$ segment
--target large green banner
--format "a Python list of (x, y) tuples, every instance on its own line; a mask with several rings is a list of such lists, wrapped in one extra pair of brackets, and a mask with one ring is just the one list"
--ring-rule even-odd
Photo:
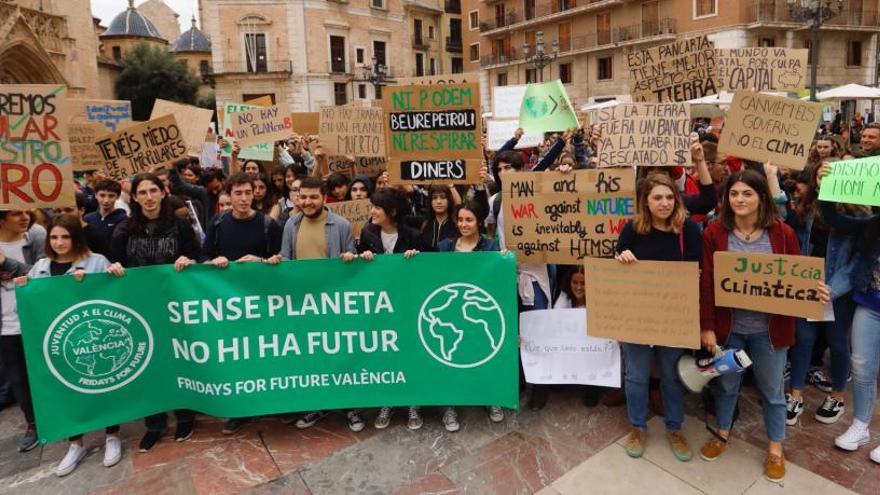
[(424, 253), (408, 260), (399, 255), (378, 256), (374, 261), (313, 260), (286, 262), (276, 266), (261, 264), (234, 264), (225, 269), (196, 265), (176, 274), (170, 265), (128, 270), (123, 278), (91, 274), (78, 283), (70, 275), (34, 280), (16, 291), (40, 440), (51, 441), (163, 411), (186, 408), (225, 418), (318, 409), (418, 405), (497, 405), (512, 408), (518, 407), (516, 272), (513, 254), (485, 253)]

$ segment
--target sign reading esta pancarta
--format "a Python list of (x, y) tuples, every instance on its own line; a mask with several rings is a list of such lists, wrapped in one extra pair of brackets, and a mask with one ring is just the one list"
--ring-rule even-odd
[(423, 253), (410, 260), (400, 255), (381, 256), (371, 262), (344, 263), (339, 259), (294, 261), (274, 266), (263, 264), (234, 264), (223, 270), (201, 264), (176, 274), (170, 265), (127, 270), (124, 278), (89, 274), (82, 283), (63, 276), (34, 280), (16, 291), (40, 437), (50, 441), (172, 409), (186, 408), (221, 417), (239, 417), (307, 410), (413, 405), (495, 405), (517, 408), (517, 321), (515, 287), (516, 274), (514, 256), (490, 253)]

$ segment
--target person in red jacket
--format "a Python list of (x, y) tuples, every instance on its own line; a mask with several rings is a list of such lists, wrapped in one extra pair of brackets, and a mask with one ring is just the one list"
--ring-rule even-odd
[[(786, 474), (782, 443), (785, 433), (786, 405), (783, 376), (788, 348), (794, 343), (795, 321), (793, 317), (740, 309), (734, 309), (716, 306), (713, 258), (716, 251), (794, 255), (801, 254), (795, 231), (781, 220), (765, 177), (756, 171), (744, 169), (730, 175), (722, 190), (720, 210), (718, 220), (711, 222), (703, 233), (703, 244), (700, 301), (701, 339), (704, 348), (714, 353), (718, 344), (734, 349), (746, 349), (753, 363), (752, 369), (761, 398), (765, 427), (769, 441), (768, 454), (764, 463), (764, 477), (773, 482), (781, 482)], [(714, 380), (712, 390), (714, 396), (718, 432), (701, 448), (701, 457), (708, 462), (717, 459), (725, 450), (742, 381), (742, 373), (734, 373), (721, 376)], [(823, 282), (818, 283), (823, 304), (828, 302), (829, 294)]]

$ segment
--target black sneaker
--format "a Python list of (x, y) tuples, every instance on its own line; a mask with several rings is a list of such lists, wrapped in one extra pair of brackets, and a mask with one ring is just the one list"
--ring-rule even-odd
[(825, 400), (822, 405), (817, 411), (814, 417), (818, 421), (825, 424), (832, 424), (837, 422), (843, 415), (845, 411), (845, 404), (843, 400), (839, 400), (831, 396), (826, 396)]
[(179, 423), (176, 425), (175, 436), (175, 442), (183, 442), (191, 438), (193, 433), (194, 426), (194, 422), (190, 421), (191, 422)]
[(23, 453), (31, 450), (38, 445), (38, 441), (36, 432), (34, 426), (28, 426), (25, 433), (20, 440), (18, 448), (18, 451)]
[(790, 394), (786, 394), (786, 423), (789, 427), (797, 424), (798, 419), (804, 410), (804, 404), (803, 400), (794, 400)]
[(235, 433), (241, 429), (243, 425), (249, 422), (249, 418), (229, 418), (224, 425), (222, 432), (225, 435), (231, 435)]
[(349, 429), (353, 432), (359, 432), (364, 429), (365, 425), (359, 410), (352, 410), (347, 412), (347, 420)]
[(147, 431), (140, 441), (139, 446), (139, 452), (144, 453), (149, 452), (159, 441), (164, 432), (161, 431)]
[(831, 393), (832, 389), (831, 381), (829, 380), (822, 369), (817, 367), (815, 367), (810, 369), (808, 376), (808, 383), (814, 386), (825, 393)]
[(309, 428), (315, 424), (327, 414), (325, 411), (312, 411), (307, 413), (301, 418), (296, 421), (295, 426), (300, 429), (304, 429)]

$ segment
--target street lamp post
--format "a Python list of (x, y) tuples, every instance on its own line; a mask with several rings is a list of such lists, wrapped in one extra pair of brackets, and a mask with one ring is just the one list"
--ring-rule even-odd
[(549, 54), (545, 52), (545, 48), (543, 33), (541, 30), (536, 33), (535, 54), (529, 55), (530, 48), (527, 42), (523, 44), (523, 53), (525, 57), (526, 64), (532, 65), (540, 74), (540, 82), (543, 82), (543, 68), (551, 63), (557, 58), (559, 50), (558, 40), (554, 40), (552, 44), (552, 50)]
[(380, 99), (381, 91), (381, 87), (394, 82), (393, 79), (389, 78), (387, 73), (387, 69), (385, 65), (378, 62), (375, 56), (371, 60), (372, 64), (368, 65), (366, 64), (362, 66), (364, 73), (360, 79), (355, 79), (356, 81), (369, 83), (374, 86), (377, 99)]
[(798, 0), (787, 0), (790, 15), (794, 20), (808, 23), (811, 35), (811, 76), (810, 101), (816, 101), (817, 72), (819, 45), (819, 29), (826, 21), (840, 14), (843, 9), (844, 0)]

